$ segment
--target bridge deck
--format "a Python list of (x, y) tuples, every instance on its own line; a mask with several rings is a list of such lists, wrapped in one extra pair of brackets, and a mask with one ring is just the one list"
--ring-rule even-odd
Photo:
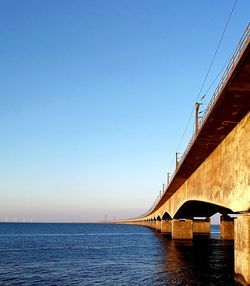
[(164, 204), (180, 187), (186, 180), (202, 163), (215, 149), (250, 110), (250, 39), (248, 38), (245, 46), (234, 67), (230, 71), (228, 78), (224, 81), (223, 86), (220, 91), (199, 130), (193, 139), (192, 143), (189, 147), (188, 152), (185, 154), (170, 183), (159, 202), (148, 214), (153, 212)]

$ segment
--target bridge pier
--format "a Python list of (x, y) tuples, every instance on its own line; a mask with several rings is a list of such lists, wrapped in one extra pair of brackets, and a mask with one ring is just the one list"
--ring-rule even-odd
[(239, 215), (235, 223), (235, 227), (234, 229), (235, 233), (234, 252), (235, 256), (234, 261), (235, 280), (244, 286), (249, 286), (250, 284), (250, 213), (246, 213), (246, 214)]
[(173, 219), (172, 222), (172, 238), (175, 239), (192, 239), (193, 237), (193, 220), (189, 219), (177, 220), (179, 219)]
[(151, 223), (151, 228), (156, 229), (156, 221), (153, 220)]
[(156, 222), (156, 231), (162, 232), (161, 231), (161, 222), (162, 221), (158, 220)]
[(206, 235), (210, 234), (210, 218), (206, 218), (208, 219), (197, 220), (193, 220), (193, 234), (204, 235), (202, 234)]
[(220, 236), (222, 240), (234, 240), (234, 219), (226, 215), (227, 216), (221, 216), (220, 221)]
[(161, 233), (164, 233), (171, 234), (172, 230), (172, 220), (169, 220), (167, 221), (163, 219), (161, 222)]

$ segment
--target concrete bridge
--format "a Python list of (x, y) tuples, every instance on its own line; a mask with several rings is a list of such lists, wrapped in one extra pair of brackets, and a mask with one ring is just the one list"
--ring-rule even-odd
[[(218, 212), (222, 214), (221, 219), (221, 239), (234, 239), (235, 251), (235, 279), (243, 285), (250, 285), (250, 24), (246, 30), (238, 45), (212, 98), (200, 123), (180, 161), (176, 165), (176, 169), (170, 181), (165, 187), (163, 194), (148, 212), (139, 217), (122, 221), (122, 223), (138, 224), (150, 227), (162, 232), (171, 234), (173, 239), (192, 239), (194, 234), (208, 234), (210, 230), (210, 217)], [(236, 218), (232, 219), (228, 214), (238, 214)]]

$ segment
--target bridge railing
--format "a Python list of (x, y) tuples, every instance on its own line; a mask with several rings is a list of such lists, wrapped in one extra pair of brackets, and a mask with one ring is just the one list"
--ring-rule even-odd
[[(212, 96), (207, 106), (199, 123), (199, 129), (203, 126), (210, 112), (213, 108), (220, 94), (227, 82), (233, 71), (245, 49), (250, 41), (250, 22), (249, 22), (242, 37), (241, 38), (231, 58)], [(198, 129), (198, 132), (194, 132), (178, 164), (178, 166), (173, 174), (169, 183), (165, 188), (163, 193), (161, 197), (156, 199), (156, 200), (152, 206), (143, 216), (144, 216), (150, 213), (157, 205), (166, 192), (168, 188), (168, 186), (172, 181), (181, 165), (189, 152), (191, 147), (193, 144), (199, 132), (200, 131)]]
[(212, 108), (218, 96), (225, 85), (232, 72), (238, 61), (240, 57), (244, 51), (250, 39), (250, 23), (249, 23), (233, 54), (228, 64), (214, 93), (202, 117), (200, 125), (202, 125), (204, 122), (209, 112)]

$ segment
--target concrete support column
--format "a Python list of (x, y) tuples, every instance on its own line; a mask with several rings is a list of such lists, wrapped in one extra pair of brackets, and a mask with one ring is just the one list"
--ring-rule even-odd
[(222, 240), (233, 240), (234, 238), (234, 219), (229, 217), (230, 216), (221, 216), (220, 221), (220, 236)]
[(189, 219), (181, 220), (174, 219), (172, 222), (172, 238), (175, 239), (192, 239), (193, 237), (193, 221)]
[(161, 233), (166, 233), (171, 234), (172, 230), (172, 220), (167, 220), (169, 221), (163, 220), (161, 222)]
[(156, 221), (152, 221), (151, 227), (154, 229), (156, 229)]
[(158, 221), (157, 219), (156, 224), (156, 229), (157, 231), (161, 231), (161, 221)]
[(193, 220), (193, 234), (197, 234), (201, 235), (203, 234), (207, 235), (210, 234), (210, 218), (206, 218), (208, 219), (198, 220)]
[(235, 259), (234, 257), (235, 263), (234, 262), (235, 279), (236, 281), (245, 286), (249, 286), (250, 284), (250, 213), (246, 213), (248, 214), (243, 214), (239, 216), (235, 222), (234, 233), (235, 234), (234, 251)]

